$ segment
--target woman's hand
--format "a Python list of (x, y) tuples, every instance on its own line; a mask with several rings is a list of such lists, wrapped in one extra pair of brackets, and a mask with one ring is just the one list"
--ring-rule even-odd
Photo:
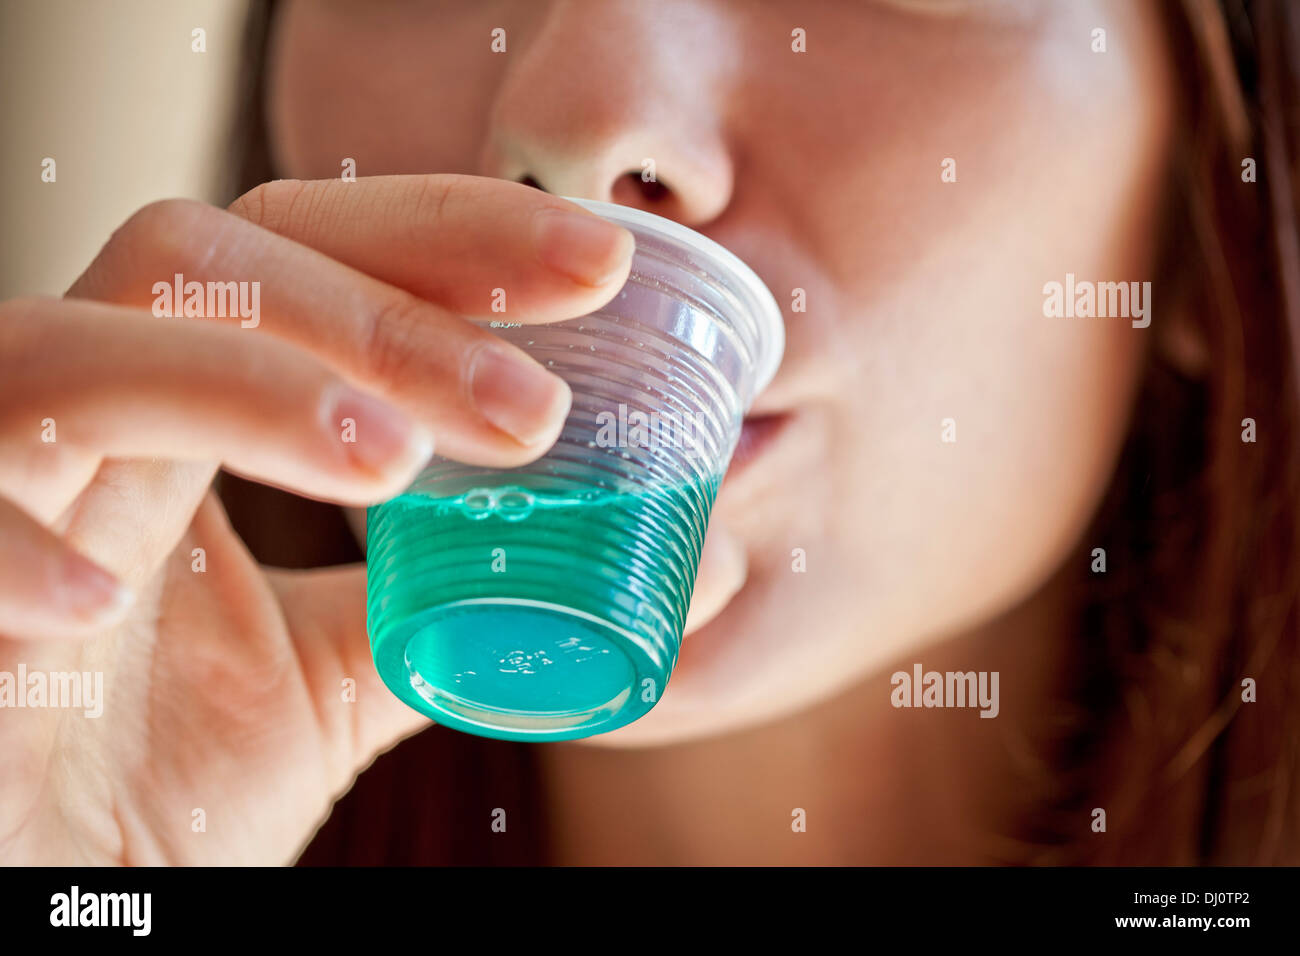
[[(119, 229), (64, 299), (19, 299), (0, 304), (0, 757), (0, 862), (50, 864), (286, 863), (293, 860), (357, 772), (395, 741), (428, 723), (383, 688), (371, 664), (365, 626), (365, 571), (359, 567), (292, 573), (260, 568), (232, 531), (210, 486), (218, 466), (314, 498), (361, 506), (399, 493), (437, 444), (439, 454), (492, 467), (516, 466), (543, 454), (558, 434), (570, 402), (566, 384), (464, 317), (540, 323), (585, 314), (609, 300), (626, 277), (633, 245), (631, 234), (557, 198), (518, 184), (461, 176), (402, 176), (343, 182), (278, 181), (257, 188), (223, 211), (196, 202), (167, 200), (144, 208)], [(174, 285), (178, 273), (186, 283), (258, 282), (256, 317), (155, 317), (156, 283)], [(31, 680), (72, 672), (102, 679), (102, 698), (73, 709), (36, 705)]]

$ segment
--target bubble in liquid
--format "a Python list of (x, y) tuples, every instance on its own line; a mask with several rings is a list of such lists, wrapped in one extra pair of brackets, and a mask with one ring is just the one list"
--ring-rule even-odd
[(543, 650), (538, 650), (530, 653), (521, 649), (509, 652), (497, 662), (500, 673), (529, 675), (536, 674), (539, 668), (553, 663)]
[(476, 489), (465, 494), (462, 504), (462, 512), (469, 518), (473, 520), (482, 520), (491, 514), (495, 504), (495, 497), (490, 489)]
[(501, 492), (497, 498), (497, 512), (505, 521), (517, 521), (522, 520), (530, 515), (536, 502), (532, 495), (525, 491), (517, 489), (512, 489)]

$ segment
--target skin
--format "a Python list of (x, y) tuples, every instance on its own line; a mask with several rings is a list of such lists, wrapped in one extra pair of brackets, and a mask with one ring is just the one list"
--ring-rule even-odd
[[(522, 243), (533, 210), (566, 195), (615, 200), (670, 216), (722, 242), (756, 268), (786, 312), (786, 360), (751, 414), (785, 418), (759, 457), (724, 483), (711, 524), (682, 658), (657, 708), (635, 724), (591, 741), (542, 750), (558, 855), (570, 862), (947, 861), (1005, 856), (987, 808), (1015, 806), (1015, 764), (1049, 698), (1064, 613), (1061, 575), (1110, 478), (1145, 357), (1148, 336), (1122, 319), (1045, 319), (1044, 282), (1149, 280), (1155, 220), (1172, 134), (1173, 89), (1154, 5), (1102, 1), (1044, 5), (1013, 2), (589, 3), (556, 1), (460, 5), (287, 3), (272, 42), (269, 109), (276, 166), (288, 178), (222, 212), (188, 204), (152, 207), (124, 226), (64, 301), (6, 303), (0, 354), (28, 374), (19, 411), (4, 397), (0, 435), (25, 451), (1, 476), (4, 566), (20, 577), (0, 598), (22, 624), (0, 651), (0, 669), (24, 654), (29, 667), (103, 661), (117, 696), (113, 720), (60, 722), (48, 711), (6, 720), (0, 791), (0, 853), (30, 859), (287, 861), (369, 757), (424, 723), (382, 691), (368, 661), (360, 569), (288, 574), (260, 570), (232, 534), (207, 486), (217, 462), (270, 483), (350, 506), (384, 498), (412, 476), (423, 430), (450, 456), (505, 465), (541, 454), (568, 406), (560, 385), (523, 445), (476, 416), (462, 384), (479, 340), (458, 315), (486, 311), (491, 287), (522, 288), (511, 319), (538, 322), (585, 313), (612, 296), (627, 271), (625, 233), (586, 253)], [(263, 329), (223, 330), (148, 317), (149, 284), (178, 270), (193, 279), (254, 275), (264, 276)], [(332, 435), (303, 425), (339, 378), (396, 407), (389, 431), (414, 434), (376, 470), (357, 469)], [(1001, 670), (1001, 719), (890, 708), (888, 673), (921, 661), (927, 669)], [(66, 598), (71, 545), (132, 587), (129, 608), (77, 617)], [(239, 839), (198, 841), (171, 807), (205, 803), (249, 822)], [(68, 420), (69, 448), (35, 445), (35, 420)], [(357, 358), (358, 323), (380, 335), (382, 362)], [(110, 345), (141, 362), (116, 374), (93, 358)], [(337, 706), (339, 673), (357, 678), (357, 705)], [(663, 189), (645, 191), (635, 175), (650, 157)], [(542, 264), (547, 257), (581, 266), (586, 283)], [(791, 840), (792, 807), (818, 823)], [(208, 572), (190, 573), (191, 548), (207, 548)], [(356, 159), (358, 183), (337, 181), (343, 157)], [(487, 48), (494, 27), (507, 28), (508, 53)], [(1090, 31), (1103, 25), (1110, 51), (1092, 53)], [(790, 51), (792, 28), (807, 30), (808, 53)], [(98, 367), (103, 389), (70, 386)], [(534, 182), (552, 192), (451, 175)], [(944, 158), (956, 159), (957, 183), (940, 181)], [(956, 420), (957, 442), (940, 441), (946, 418)], [(792, 572), (792, 549), (806, 553), (807, 572)], [(807, 311), (791, 311), (793, 289), (805, 290)]]

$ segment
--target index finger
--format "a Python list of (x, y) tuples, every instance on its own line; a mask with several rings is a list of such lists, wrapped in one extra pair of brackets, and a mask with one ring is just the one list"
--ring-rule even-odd
[[(455, 265), (432, 254), (439, 247), (425, 243), (429, 268), (417, 268), (410, 222), (423, 223), (438, 210), (411, 211), (411, 198), (427, 194), (429, 177), (393, 177), (375, 198), (378, 208), (404, 207), (414, 217), (404, 228), (382, 214), (356, 216), (368, 229), (333, 228), (339, 199), (321, 199), (355, 187), (370, 196), (364, 183), (274, 183), (248, 194), (245, 210), (290, 235), (201, 203), (175, 200), (151, 204), (120, 228), (68, 294), (154, 309), (155, 314), (179, 314), (182, 299), (189, 314), (190, 289), (239, 293), (239, 313), (244, 314), (244, 289), (248, 286), (248, 328), (258, 328), (309, 350), (357, 382), (407, 409), (433, 430), (443, 455), (471, 463), (507, 468), (536, 458), (556, 439), (569, 406), (569, 388), (518, 349), (428, 298), (437, 280), (470, 300), (480, 289), (487, 304), (502, 290), (510, 322), (543, 321), (586, 314), (618, 291), (631, 262), (623, 262), (605, 287), (583, 285), (551, 268), (545, 278), (535, 256), (519, 261), (523, 249), (510, 250), (511, 226), (540, 217), (542, 232), (552, 239), (559, 200), (515, 183), (451, 176), (469, 190), (506, 191), (521, 203), (504, 203), (494, 226), (485, 216), (469, 215), (475, 204), (447, 199), (438, 202), (444, 228), (432, 232), (443, 247), (472, 235), (496, 237), (495, 266), (478, 263), (480, 285), (455, 285)], [(216, 315), (234, 321), (233, 304), (216, 296)], [(615, 245), (632, 242), (630, 234), (616, 228)], [(354, 259), (394, 281), (375, 276), (347, 261)], [(581, 210), (583, 227), (604, 221)], [(319, 242), (332, 250), (332, 256), (299, 239)], [(408, 249), (405, 254), (381, 255), (382, 249)], [(158, 296), (173, 303), (159, 312)], [(449, 209), (466, 220), (453, 223)]]
[(499, 317), (504, 308), (512, 322), (545, 322), (584, 315), (607, 303), (627, 279), (635, 242), (629, 231), (561, 198), (518, 183), (465, 175), (392, 175), (354, 180), (275, 181), (260, 185), (231, 204), (229, 211), (263, 228), (310, 247), (363, 272), (469, 317)]

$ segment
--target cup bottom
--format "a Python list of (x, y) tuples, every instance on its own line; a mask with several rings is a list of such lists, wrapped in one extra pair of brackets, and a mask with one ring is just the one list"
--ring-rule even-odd
[[(410, 618), (375, 649), (381, 677), (395, 693), (436, 722), (455, 729), (496, 738), (533, 741), (574, 739), (611, 730), (637, 719), (653, 706), (658, 688), (663, 687), (662, 665), (645, 645), (645, 639), (573, 608), (519, 598), (476, 598), (433, 607)], [(492, 702), (510, 701), (508, 709)]]

